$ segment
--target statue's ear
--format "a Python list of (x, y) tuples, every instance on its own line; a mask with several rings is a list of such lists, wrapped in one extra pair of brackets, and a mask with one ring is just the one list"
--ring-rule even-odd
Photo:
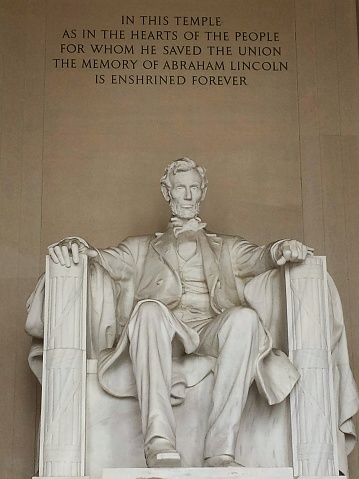
[(171, 198), (170, 197), (169, 191), (168, 190), (166, 186), (165, 185), (161, 185), (161, 191), (166, 201), (169, 202)]
[(207, 191), (207, 186), (205, 186), (202, 190), (201, 201), (201, 203), (204, 199), (206, 195)]

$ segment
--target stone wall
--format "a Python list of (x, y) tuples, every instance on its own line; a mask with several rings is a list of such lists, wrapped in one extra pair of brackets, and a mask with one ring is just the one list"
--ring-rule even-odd
[[(98, 247), (116, 244), (125, 236), (163, 230), (169, 217), (157, 183), (167, 163), (181, 156), (188, 156), (207, 167), (210, 185), (202, 216), (212, 231), (241, 235), (260, 244), (282, 237), (294, 237), (314, 247), (316, 254), (327, 255), (329, 270), (338, 285), (343, 300), (353, 371), (359, 381), (359, 321), (359, 257), (357, 253), (359, 188), (358, 143), (358, 44), (355, 0), (232, 0), (204, 2), (154, 0), (147, 9), (138, 2), (114, 2), (51, 0), (4, 0), (1, 5), (1, 124), (0, 128), (1, 294), (0, 320), (2, 328), (0, 355), (1, 395), (0, 474), (3, 479), (30, 478), (34, 467), (34, 446), (38, 415), (39, 389), (27, 366), (28, 337), (24, 334), (25, 302), (43, 268), (47, 245), (68, 235), (79, 235)], [(220, 17), (221, 25), (187, 25), (183, 17)], [(129, 45), (122, 53), (93, 53), (91, 45)], [(176, 31), (181, 41), (163, 37), (153, 41), (149, 31)], [(121, 68), (96, 68), (93, 59), (122, 61)], [(359, 479), (358, 450), (350, 456), (352, 479)], [(253, 36), (245, 42), (243, 32), (269, 32), (262, 43)], [(190, 62), (206, 61), (207, 70), (191, 70)], [(238, 46), (257, 48), (251, 56), (239, 55)], [(129, 75), (146, 75), (145, 84), (132, 84)], [(191, 48), (165, 55), (164, 45)], [(238, 62), (252, 62), (252, 70), (238, 70)], [(108, 36), (113, 29), (125, 32), (125, 39)], [(137, 62), (133, 71), (124, 69), (123, 60)], [(175, 70), (172, 61), (186, 61), (181, 71)], [(130, 35), (132, 30), (143, 32), (144, 41)], [(153, 84), (161, 76), (167, 76), (167, 84)], [(160, 17), (149, 25), (148, 15)], [(164, 69), (165, 61), (171, 62), (172, 69)], [(127, 15), (135, 24), (128, 24)]]

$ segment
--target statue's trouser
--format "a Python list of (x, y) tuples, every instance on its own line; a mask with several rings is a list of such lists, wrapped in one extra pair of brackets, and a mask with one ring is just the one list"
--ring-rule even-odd
[[(205, 446), (205, 458), (224, 454), (234, 456), (236, 442), (241, 414), (245, 405), (249, 388), (254, 379), (255, 367), (259, 352), (259, 338), (261, 325), (255, 312), (249, 308), (235, 307), (222, 313), (198, 331), (200, 343), (195, 352), (201, 355), (209, 355), (217, 358), (214, 374), (214, 385)], [(156, 303), (150, 301), (142, 303), (131, 323), (129, 330), (130, 344), (130, 351), (138, 392), (141, 413), (146, 455), (153, 452), (156, 442), (169, 445), (175, 450), (175, 421), (170, 400), (172, 369), (172, 341), (176, 332), (173, 326), (173, 315), (167, 310)], [(181, 322), (181, 328), (188, 328)], [(171, 322), (167, 316), (171, 314)]]

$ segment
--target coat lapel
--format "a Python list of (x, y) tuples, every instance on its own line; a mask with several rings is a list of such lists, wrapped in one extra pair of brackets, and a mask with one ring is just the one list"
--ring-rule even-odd
[(168, 229), (164, 234), (162, 234), (150, 242), (152, 246), (159, 255), (170, 267), (178, 276), (178, 260), (175, 247), (175, 240), (174, 235), (172, 229)]

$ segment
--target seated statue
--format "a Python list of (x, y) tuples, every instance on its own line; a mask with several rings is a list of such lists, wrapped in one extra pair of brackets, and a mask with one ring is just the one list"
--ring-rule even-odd
[[(99, 381), (103, 388), (114, 396), (137, 396), (140, 405), (145, 458), (148, 467), (181, 467), (181, 457), (176, 448), (176, 426), (172, 406), (175, 400), (182, 397), (181, 380), (177, 381), (177, 390), (173, 388), (173, 358), (181, 358), (192, 354), (213, 358), (214, 382), (204, 448), (204, 466), (240, 466), (235, 460), (235, 450), (241, 417), (246, 403), (250, 387), (254, 381), (261, 395), (272, 405), (285, 399), (299, 378), (299, 374), (284, 353), (273, 352), (270, 333), (255, 310), (251, 308), (245, 298), (244, 289), (250, 279), (288, 262), (301, 262), (314, 251), (297, 240), (282, 240), (260, 247), (239, 237), (209, 233), (198, 215), (200, 206), (205, 197), (207, 186), (205, 169), (186, 157), (169, 164), (161, 181), (161, 188), (164, 198), (169, 202), (172, 216), (167, 230), (160, 234), (127, 238), (115, 248), (96, 249), (80, 238), (67, 238), (49, 247), (49, 254), (53, 261), (66, 267), (79, 262), (79, 253), (87, 255), (91, 264), (98, 264), (112, 277), (116, 307), (116, 327), (105, 329), (105, 345), (99, 348)], [(130, 356), (135, 384), (129, 384), (120, 367)]]

